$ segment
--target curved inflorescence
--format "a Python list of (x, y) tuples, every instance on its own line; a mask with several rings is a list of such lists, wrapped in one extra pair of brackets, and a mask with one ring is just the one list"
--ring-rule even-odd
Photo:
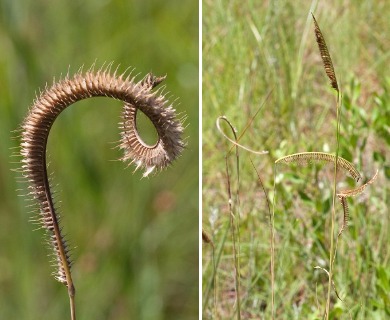
[[(328, 153), (320, 152), (303, 152), (289, 155), (280, 158), (275, 161), (275, 164), (281, 163), (286, 164), (295, 163), (299, 165), (303, 165), (310, 164), (314, 162), (324, 162), (335, 163), (336, 159), (334, 155)], [(353, 164), (341, 157), (338, 157), (337, 162), (338, 162), (338, 166), (350, 175), (354, 180), (358, 181), (361, 177), (360, 173), (356, 170)]]
[[(155, 169), (160, 170), (166, 167), (180, 155), (185, 145), (181, 137), (183, 132), (182, 122), (178, 119), (172, 106), (159, 91), (152, 91), (153, 88), (163, 81), (166, 77), (156, 77), (149, 73), (143, 80), (137, 82), (129, 76), (111, 74), (108, 68), (104, 70), (95, 71), (91, 70), (85, 73), (79, 72), (72, 77), (67, 76), (63, 79), (53, 84), (50, 88), (46, 88), (34, 102), (30, 111), (21, 126), (21, 141), (22, 173), (29, 183), (29, 193), (39, 205), (40, 213), (38, 220), (42, 227), (48, 231), (51, 244), (54, 250), (57, 268), (56, 279), (67, 286), (70, 296), (74, 296), (74, 288), (70, 271), (71, 263), (68, 250), (59, 225), (59, 218), (54, 205), (47, 172), (46, 157), (46, 146), (51, 127), (61, 112), (69, 106), (78, 101), (89, 98), (101, 96), (110, 97), (124, 102), (121, 125), (121, 138), (119, 147), (125, 152), (121, 160), (136, 164), (137, 168), (145, 169), (144, 177)], [(158, 142), (152, 146), (146, 145), (138, 135), (136, 123), (136, 115), (139, 110), (144, 113), (154, 125), (158, 134)]]

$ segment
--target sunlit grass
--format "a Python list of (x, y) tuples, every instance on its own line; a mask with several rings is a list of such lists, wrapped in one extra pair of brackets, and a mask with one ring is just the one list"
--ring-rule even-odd
[[(240, 142), (256, 150), (268, 150), (270, 155), (253, 159), (267, 189), (272, 190), (272, 170), (274, 161), (282, 156), (303, 151), (334, 152), (336, 120), (335, 98), (324, 75), (314, 35), (310, 12), (314, 12), (328, 41), (344, 96), (339, 155), (352, 162), (369, 179), (379, 167), (379, 180), (365, 195), (350, 202), (350, 225), (340, 239), (334, 271), (334, 281), (344, 302), (333, 300), (330, 318), (354, 319), (383, 318), (387, 316), (385, 290), (377, 286), (385, 281), (387, 272), (379, 271), (389, 264), (389, 227), (387, 209), (389, 186), (389, 134), (384, 121), (389, 114), (389, 81), (385, 70), (389, 60), (390, 43), (384, 32), (390, 25), (385, 18), (390, 9), (383, 0), (372, 6), (366, 1), (346, 7), (342, 10), (322, 3), (316, 8), (316, 2), (270, 2), (269, 6), (260, 2), (250, 1), (244, 4), (235, 0), (225, 7), (222, 3), (206, 1), (203, 8), (203, 114), (208, 114), (203, 120), (203, 226), (211, 235), (216, 249), (223, 240), (229, 216), (224, 171), (225, 140), (217, 133), (214, 123), (217, 116), (226, 115), (240, 132), (271, 89), (272, 94), (259, 115)], [(326, 267), (329, 261), (329, 238), (332, 189), (332, 170), (316, 166), (284, 170), (277, 175), (275, 219), (276, 239), (275, 301), (276, 319), (321, 319), (326, 301), (328, 277), (314, 266)], [(257, 178), (246, 154), (242, 152), (240, 174), (241, 188), (240, 249), (242, 315), (248, 317), (270, 319), (271, 280), (270, 276), (269, 231), (265, 198), (256, 182)], [(234, 273), (231, 236), (228, 236), (217, 269), (217, 308), (220, 319), (233, 317), (234, 289)], [(203, 283), (208, 284), (212, 276), (211, 249), (203, 246)], [(208, 319), (214, 318), (213, 298), (210, 294), (202, 314)], [(342, 207), (336, 202), (336, 229), (342, 221)], [(351, 179), (346, 179), (343, 186), (350, 188), (354, 185)]]

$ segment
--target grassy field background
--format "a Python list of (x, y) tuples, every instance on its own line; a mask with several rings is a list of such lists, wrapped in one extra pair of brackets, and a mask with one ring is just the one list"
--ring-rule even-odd
[[(388, 1), (217, 1), (205, 0), (203, 5), (203, 226), (214, 241), (216, 259), (220, 253), (217, 267), (216, 290), (214, 292), (212, 250), (211, 245), (203, 244), (203, 319), (237, 319), (232, 236), (230, 232), (224, 157), (231, 145), (216, 131), (215, 122), (218, 116), (225, 115), (237, 129), (239, 134), (265, 100), (264, 106), (240, 142), (254, 150), (269, 150), (269, 155), (254, 156), (240, 150), (240, 188), (241, 210), (238, 218), (237, 202), (233, 202), (240, 232), (240, 287), (241, 315), (242, 319), (270, 319), (271, 284), (270, 279), (269, 219), (266, 202), (249, 159), (251, 157), (272, 200), (273, 162), (282, 156), (305, 151), (335, 152), (336, 98), (324, 71), (313, 31), (314, 27), (310, 12), (314, 13), (327, 42), (344, 99), (342, 109), (340, 155), (353, 163), (363, 175), (365, 181), (379, 169), (378, 179), (362, 196), (349, 200), (350, 212), (350, 225), (341, 238), (336, 259), (334, 281), (343, 303), (332, 292), (331, 319), (386, 319), (390, 313), (389, 187), (390, 171), (390, 76), (388, 70), (390, 59), (390, 5)], [(276, 239), (275, 299), (277, 319), (321, 319), (325, 305), (328, 280), (326, 274), (314, 266), (328, 268), (330, 239), (329, 235), (332, 192), (332, 166), (308, 166), (304, 167), (279, 167), (277, 175), (275, 217)], [(351, 179), (340, 176), (338, 188), (351, 188), (355, 185)], [(233, 182), (232, 189), (236, 190), (236, 173), (232, 156), (231, 169)], [(342, 221), (342, 208), (337, 202), (337, 222)]]
[(54, 185), (58, 184), (57, 193), (64, 230), (70, 242), (74, 259), (73, 275), (77, 292), (76, 299), (77, 315), (81, 319), (198, 319), (198, 75), (198, 1), (155, 1), (21, 1), (1, 0), (0, 5), (0, 203), (0, 319), (70, 319), (66, 288), (54, 280), (42, 231), (32, 231), (37, 227), (28, 221), (32, 216), (24, 198), (17, 196), (20, 185), (15, 182), (17, 174), (10, 170), (17, 167), (16, 159), (10, 157), (19, 141), (11, 131), (16, 130), (25, 116), (37, 93), (53, 80), (67, 73), (74, 74), (83, 64), (85, 70), (95, 62), (97, 67), (112, 61), (122, 71), (133, 66), (140, 79), (150, 71), (157, 75), (167, 75), (166, 88), (179, 113), (187, 115), (185, 135), (188, 145), (183, 155), (172, 167), (156, 176), (141, 180), (142, 172), (132, 173), (133, 169), (116, 160), (121, 156), (120, 150), (114, 148), (118, 140), (121, 103), (105, 98), (96, 98), (80, 102), (65, 111), (57, 120), (50, 135), (48, 150)]

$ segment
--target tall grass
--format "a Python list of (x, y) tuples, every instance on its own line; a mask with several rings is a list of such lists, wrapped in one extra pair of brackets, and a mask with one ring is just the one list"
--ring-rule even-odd
[[(333, 173), (323, 166), (314, 165), (275, 172), (275, 191), (269, 193), (272, 198), (277, 193), (275, 212), (275, 319), (320, 319), (324, 314), (330, 281), (327, 273), (313, 267), (325, 268), (334, 262), (332, 275), (341, 302), (334, 293), (330, 295), (329, 318), (361, 319), (386, 317), (388, 311), (385, 284), (388, 279), (389, 247), (385, 239), (390, 235), (387, 211), (389, 185), (388, 160), (389, 135), (382, 130), (387, 126), (378, 118), (388, 115), (389, 84), (383, 68), (389, 59), (388, 52), (390, 45), (382, 30), (390, 25), (384, 17), (389, 14), (389, 8), (383, 0), (373, 6), (367, 1), (345, 7), (341, 12), (337, 5), (297, 2), (293, 4), (286, 1), (265, 4), (258, 2), (241, 3), (232, 0), (227, 7), (217, 3), (206, 2), (204, 6), (203, 39), (203, 88), (203, 113), (208, 115), (203, 119), (203, 223), (218, 248), (225, 229), (226, 196), (223, 192), (223, 153), (214, 150), (221, 150), (224, 142), (215, 132), (212, 120), (224, 113), (239, 129), (243, 127), (269, 89), (276, 88), (265, 108), (240, 142), (251, 148), (270, 150), (270, 156), (255, 160), (255, 166), (262, 175), (270, 178), (274, 161), (282, 156), (306, 150), (328, 152), (333, 149), (332, 138), (337, 129), (337, 112), (320, 66), (321, 61), (312, 31), (311, 11), (315, 12), (328, 39), (343, 92), (343, 98), (338, 101), (343, 108), (343, 117), (339, 117), (339, 157), (349, 160), (367, 177), (371, 177), (375, 167), (379, 167), (378, 183), (367, 190), (366, 196), (355, 199), (350, 205), (350, 224), (338, 244), (337, 260), (330, 259), (331, 237), (329, 230), (337, 230), (343, 223), (343, 207), (336, 202), (335, 214), (332, 220), (332, 205)], [(271, 319), (271, 284), (269, 268), (271, 262), (267, 246), (269, 238), (265, 198), (259, 196), (253, 169), (242, 153), (241, 158), (241, 198), (240, 249), (242, 312), (247, 318)], [(232, 318), (231, 302), (233, 271), (231, 252), (232, 243), (227, 240), (217, 267), (218, 318)], [(205, 248), (203, 258), (204, 264), (203, 281), (207, 283), (211, 275), (209, 251)], [(203, 310), (204, 319), (214, 318), (209, 308), (212, 304), (210, 300)], [(355, 186), (351, 178), (338, 183), (338, 188)], [(265, 178), (263, 182), (267, 190), (272, 190), (272, 179)]]

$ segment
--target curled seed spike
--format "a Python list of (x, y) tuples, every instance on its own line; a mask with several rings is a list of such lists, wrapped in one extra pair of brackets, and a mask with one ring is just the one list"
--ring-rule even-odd
[[(160, 170), (172, 163), (181, 153), (185, 146), (182, 139), (183, 127), (181, 121), (177, 119), (175, 111), (168, 101), (157, 92), (152, 92), (153, 88), (163, 81), (166, 77), (159, 77), (149, 74), (139, 82), (135, 82), (121, 76), (116, 77), (117, 68), (113, 76), (110, 72), (113, 63), (107, 64), (95, 72), (95, 62), (85, 74), (81, 70), (72, 77), (68, 73), (65, 77), (44, 90), (35, 100), (21, 126), (21, 141), (20, 148), (22, 176), (29, 182), (29, 194), (38, 204), (40, 211), (39, 217), (36, 221), (47, 231), (50, 244), (54, 254), (56, 267), (55, 278), (67, 286), (71, 305), (72, 319), (75, 319), (74, 310), (74, 299), (75, 291), (71, 274), (71, 267), (70, 254), (60, 226), (60, 220), (55, 208), (47, 171), (46, 147), (49, 133), (54, 122), (61, 112), (73, 103), (87, 98), (103, 96), (123, 101), (124, 105), (122, 114), (123, 126), (121, 136), (120, 148), (124, 150), (123, 161), (135, 162), (137, 166), (145, 170), (145, 176), (155, 169)], [(145, 144), (138, 134), (136, 124), (136, 114), (139, 110), (144, 113), (154, 125), (158, 134), (158, 139), (155, 145), (151, 146)]]
[(340, 191), (337, 195), (340, 198), (351, 197), (356, 196), (362, 193), (363, 193), (367, 186), (368, 186), (373, 183), (376, 179), (378, 175), (378, 170), (377, 170), (373, 177), (367, 182), (364, 184), (358, 187), (353, 189)]
[[(299, 165), (310, 164), (315, 161), (319, 162), (323, 161), (324, 162), (329, 162), (334, 164), (336, 160), (335, 156), (331, 154), (322, 152), (303, 152), (301, 153), (297, 153), (282, 157), (276, 160), (274, 164), (282, 163), (287, 164), (291, 163), (295, 163)], [(361, 177), (360, 173), (355, 169), (352, 163), (343, 158), (339, 156), (338, 159), (338, 165), (348, 173), (358, 182)]]
[(349, 210), (348, 203), (346, 197), (341, 197), (339, 196), (340, 201), (343, 208), (343, 223), (339, 231), (338, 236), (342, 236), (341, 235), (346, 228), (348, 227), (349, 217)]
[(339, 232), (339, 236), (341, 235), (343, 231), (347, 228), (349, 219), (349, 209), (347, 201), (347, 198), (350, 197), (356, 196), (364, 192), (365, 188), (371, 184), (376, 180), (378, 173), (378, 169), (375, 174), (369, 181), (362, 185), (354, 189), (340, 191), (337, 195), (340, 201), (343, 208), (343, 213), (344, 213), (342, 226)]

